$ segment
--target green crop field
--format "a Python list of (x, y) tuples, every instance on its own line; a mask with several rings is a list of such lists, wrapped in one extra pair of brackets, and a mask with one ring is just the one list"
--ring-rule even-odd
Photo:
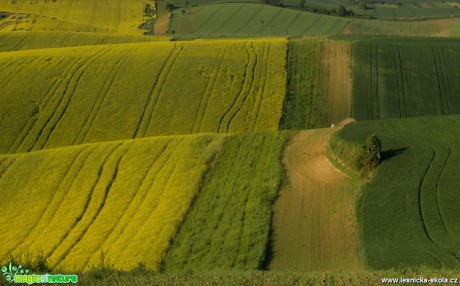
[(280, 129), (292, 129), (297, 130), (324, 127), (339, 123), (350, 115), (351, 87), (352, 80), (350, 67), (351, 63), (351, 54), (350, 43), (345, 41), (332, 41), (321, 39), (309, 39), (305, 40), (290, 40), (288, 63), (288, 86), (280, 125)]
[[(22, 152), (85, 143), (160, 135), (185, 134), (203, 132), (236, 132), (277, 130), (281, 116), (286, 84), (286, 73), (285, 62), (287, 43), (285, 39), (267, 39), (263, 40), (239, 40), (141, 43), (25, 51), (13, 53), (0, 53), (0, 65), (5, 67), (0, 72), (0, 81), (5, 83), (0, 94), (0, 107), (1, 113), (0, 130), (4, 130), (0, 144), (0, 153)], [(15, 112), (20, 106), (22, 113)], [(29, 80), (24, 84), (24, 77)]]
[(381, 39), (374, 38), (370, 39), (361, 39), (353, 45), (353, 117), (359, 120), (382, 119), (431, 115), (456, 114), (460, 113), (460, 83), (457, 79), (460, 75), (460, 63), (458, 55), (460, 51), (460, 42), (456, 40), (410, 40), (385, 38)]
[(13, 226), (4, 229), (0, 235), (2, 246), (0, 250), (1, 264), (11, 255), (17, 260), (26, 259), (41, 254), (45, 259), (49, 268), (67, 271), (81, 271), (101, 266), (101, 259), (116, 269), (130, 270), (142, 263), (151, 270), (156, 270), (164, 257), (169, 245), (199, 189), (201, 178), (222, 143), (222, 138), (210, 135), (197, 135), (184, 137), (164, 137), (103, 143), (61, 148), (26, 154), (4, 155), (0, 157), (1, 170), (0, 193), (2, 200), (0, 207), (0, 220)]
[(166, 37), (151, 37), (135, 35), (116, 35), (112, 34), (90, 33), (64, 32), (0, 32), (0, 52), (6, 52), (23, 50), (52, 48), (69, 47), (90, 45), (113, 44), (140, 42), (147, 42), (165, 40), (170, 40)]
[(292, 37), (305, 36), (336, 35), (387, 35), (410, 36), (460, 37), (460, 19), (456, 18), (450, 19), (407, 22), (400, 22), (377, 20), (371, 20), (337, 17), (265, 5), (249, 3), (226, 3), (224, 4), (213, 4), (193, 7), (189, 12), (181, 13), (182, 9), (176, 9), (172, 18), (169, 31), (175, 38), (200, 38), (241, 37), (284, 36)]
[(55, 1), (41, 0), (36, 0), (32, 1), (26, 0), (0, 1), (0, 11), (11, 13), (9, 17), (5, 18), (0, 21), (0, 31), (65, 31), (88, 32), (113, 33), (122, 34), (141, 34), (144, 32), (138, 28), (144, 21), (143, 14), (146, 3), (154, 3), (150, 0), (128, 0), (110, 1), (88, 0), (81, 1), (77, 0), (59, 0)]
[(206, 174), (199, 195), (172, 245), (164, 264), (164, 270), (168, 272), (236, 269), (237, 270), (255, 270), (264, 266), (267, 252), (272, 212), (272, 204), (277, 195), (283, 175), (283, 170), (280, 160), (287, 137), (287, 133), (257, 133), (228, 138), (217, 157), (210, 171)]
[[(458, 222), (460, 211), (458, 207), (460, 202), (458, 168), (460, 160), (460, 149), (458, 145), (460, 116), (433, 116), (429, 117), (362, 122), (355, 123), (345, 126), (338, 134), (336, 140), (361, 144), (368, 133), (375, 133), (382, 141), (384, 148), (382, 164), (377, 168), (374, 178), (364, 190), (360, 201), (359, 216), (364, 255), (369, 266), (376, 269), (385, 269), (401, 267), (415, 267), (423, 265), (436, 268), (444, 267), (457, 269), (460, 265), (460, 226)], [(348, 156), (345, 151), (342, 155)]]

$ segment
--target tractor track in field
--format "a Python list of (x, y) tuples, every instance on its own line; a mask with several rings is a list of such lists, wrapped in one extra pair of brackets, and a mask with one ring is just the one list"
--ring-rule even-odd
[(223, 20), (221, 25), (217, 27), (214, 31), (211, 32), (212, 34), (216, 33), (224, 28), (227, 24), (230, 19), (231, 19), (242, 10), (244, 6), (245, 5), (241, 4), (230, 14), (229, 14), (227, 18)]
[[(147, 101), (144, 105), (144, 108), (135, 130), (134, 133), (133, 138), (140, 138), (139, 133), (141, 129), (142, 124), (147, 116), (151, 118), (153, 110), (151, 111), (148, 110), (152, 103), (151, 101), (155, 101), (153, 98), (153, 92), (154, 94), (156, 88), (165, 69), (171, 59), (171, 57), (175, 57), (173, 55), (177, 47), (175, 43), (173, 48), (166, 58), (161, 67), (159, 72), (156, 77), (154, 81), (148, 97), (147, 96)], [(147, 127), (146, 127), (140, 132), (142, 132), (142, 136), (141, 137), (145, 136), (146, 130), (147, 132)], [(146, 124), (145, 122), (144, 125)]]
[[(151, 205), (152, 209), (153, 209), (148, 215), (142, 222), (140, 226), (139, 225), (137, 229), (140, 230), (131, 237), (132, 242), (133, 241), (143, 232), (141, 230), (145, 227), (146, 223), (152, 216), (155, 212), (154, 210), (157, 209), (158, 204), (158, 200), (155, 205)], [(157, 198), (161, 198), (161, 194), (162, 195), (164, 190), (168, 190), (170, 186), (172, 177), (175, 172), (177, 168), (177, 164), (174, 164), (171, 171), (168, 173), (168, 177), (165, 181), (164, 188), (162, 188), (160, 196)], [(161, 167), (159, 171), (156, 173), (158, 174), (162, 171), (167, 164), (166, 164), (169, 159), (174, 152), (175, 148), (182, 142), (182, 139), (179, 143), (178, 141), (169, 155), (168, 154), (167, 160)], [(125, 254), (128, 249), (129, 248), (125, 248), (121, 253), (121, 257), (125, 257)], [(161, 233), (162, 228), (158, 231)]]
[[(47, 120), (39, 132), (36, 140), (34, 146), (27, 151), (42, 149), (46, 147), (46, 145), (55, 128), (60, 121), (67, 110), (72, 100), (72, 95), (74, 94), (83, 75), (94, 62), (110, 50), (108, 49), (101, 49), (100, 51), (87, 58), (84, 62), (80, 63), (78, 67), (74, 71), (66, 85), (58, 103), (51, 116)], [(41, 138), (43, 138), (40, 146), (36, 145), (39, 144)], [(44, 133), (48, 126), (49, 132)], [(71, 85), (73, 78), (75, 83)], [(61, 111), (58, 110), (63, 106)], [(54, 122), (51, 121), (55, 118)]]
[[(68, 249), (61, 259), (61, 264), (68, 255), (87, 233), (89, 228), (91, 227), (98, 218), (107, 201), (107, 197), (109, 196), (111, 190), (114, 183), (117, 179), (120, 165), (122, 160), (123, 160), (125, 155), (129, 150), (133, 143), (127, 145), (119, 156), (117, 160), (111, 177), (104, 189), (103, 197), (101, 203), (97, 209), (90, 222), (86, 226), (73, 244), (71, 248)], [(102, 170), (101, 176), (104, 171)], [(126, 144), (122, 144), (121, 147)]]
[[(244, 79), (242, 85), (238, 94), (234, 99), (232, 103), (229, 107), (224, 113), (219, 122), (219, 124), (217, 129), (217, 133), (221, 133), (226, 131), (222, 131), (222, 125), (224, 120), (236, 104), (236, 103), (241, 96), (245, 87), (248, 76), (248, 72), (251, 68), (250, 69), (251, 58), (251, 54), (248, 50), (246, 46), (246, 43), (244, 43), (244, 50), (246, 51), (247, 57), (246, 64), (246, 68), (244, 74)], [(255, 64), (252, 69), (254, 72), (255, 66)], [(227, 126), (227, 130), (228, 132), (228, 128)]]
[[(7, 153), (15, 153), (20, 149), (24, 142), (28, 137), (30, 131), (34, 128), (39, 117), (33, 116), (26, 122), (21, 131), (9, 148)], [(43, 101), (47, 101), (47, 99), (50, 95), (50, 93), (54, 93), (53, 89), (59, 87), (63, 80), (56, 80), (52, 85), (47, 94), (43, 97), (38, 106), (39, 110), (44, 110), (47, 104), (43, 104)], [(64, 73), (66, 74), (69, 72), (72, 66), (70, 65), (66, 67)], [(31, 64), (41, 57), (36, 57), (38, 58), (33, 59), (29, 64)], [(58, 63), (64, 59), (61, 58)], [(77, 58), (76, 61), (82, 58)], [(19, 76), (19, 71), (16, 76)]]
[(306, 27), (308, 28), (304, 28), (306, 29), (301, 33), (305, 34), (309, 32), (316, 24), (321, 19), (321, 15), (317, 15), (311, 24)]
[(402, 114), (401, 103), (401, 97), (405, 95), (401, 95), (400, 87), (401, 85), (400, 81), (399, 70), (403, 71), (401, 70), (403, 69), (398, 69), (398, 66), (396, 56), (395, 45), (392, 45), (393, 51), (394, 64), (395, 68), (396, 79), (397, 91), (398, 99), (398, 103), (399, 117), (402, 118), (403, 118)]
[(65, 14), (63, 18), (62, 18), (57, 26), (57, 31), (61, 31), (62, 27), (64, 23), (67, 19), (69, 15), (73, 5), (73, 1), (75, 0), (69, 0), (69, 3)]
[[(225, 59), (226, 54), (230, 48), (231, 44), (227, 44), (225, 47), (220, 49), (218, 55), (218, 59), (213, 65), (210, 78), (207, 83), (205, 89), (204, 94), (200, 98), (200, 103), (194, 119), (192, 128), (191, 133), (197, 133), (201, 130), (206, 111), (210, 97), (214, 88), (215, 84), (221, 73), (222, 65)], [(197, 123), (199, 120), (199, 124)]]
[[(263, 68), (263, 71), (265, 75), (263, 76), (264, 80), (263, 81), (262, 87), (261, 89), (259, 84), (259, 89), (260, 93), (260, 100), (258, 100), (255, 105), (254, 103), (254, 108), (257, 112), (256, 120), (252, 120), (253, 124), (253, 127), (249, 129), (255, 132), (256, 130), (257, 124), (259, 121), (260, 116), (260, 112), (262, 108), (262, 104), (264, 100), (264, 94), (265, 92), (268, 79), (268, 75), (270, 68), (270, 63), (268, 59), (270, 58), (271, 44), (272, 43), (268, 43), (265, 45), (268, 45), (268, 50), (265, 52), (264, 50), (263, 61), (262, 61), (266, 66), (264, 70)], [(254, 112), (250, 113), (254, 115)], [(259, 97), (258, 95), (256, 99)]]
[[(34, 225), (29, 232), (29, 234), (22, 239), (17, 241), (16, 245), (12, 248), (12, 253), (18, 249), (23, 244), (28, 240), (30, 240), (32, 235), (33, 235), (35, 231), (35, 236), (31, 239), (35, 239), (30, 243), (29, 248), (32, 248), (36, 241), (37, 241), (36, 236), (40, 236), (42, 229), (38, 228), (45, 223), (45, 214), (48, 212), (51, 212), (50, 216), (46, 216), (52, 219), (54, 218), (56, 213), (70, 188), (71, 188), (76, 177), (73, 178), (69, 188), (62, 192), (65, 192), (61, 199), (56, 199), (58, 194), (64, 183), (68, 178), (70, 172), (75, 166), (83, 152), (89, 149), (89, 147), (85, 147), (80, 150), (74, 157), (72, 163), (68, 167), (65, 172), (64, 176), (61, 182), (47, 204), (48, 207), (43, 209), (39, 215), (37, 215), (38, 221)], [(79, 171), (82, 166), (79, 166)], [(55, 200), (60, 200), (58, 201), (55, 202)]]
[(33, 31), (36, 23), (37, 23), (38, 20), (42, 18), (44, 10), (48, 3), (48, 1), (44, 1), (43, 5), (42, 6), (38, 15), (37, 14), (31, 24), (30, 30)]
[(235, 34), (235, 35), (240, 32), (243, 28), (247, 27), (248, 25), (252, 23), (257, 16), (265, 7), (264, 5), (260, 5), (262, 6), (250, 16), (243, 25), (242, 25), (232, 32)]
[(96, 11), (96, 9), (98, 1), (93, 1), (93, 5), (91, 13), (90, 20), (88, 26), (87, 32), (96, 32), (96, 30), (94, 26), (94, 19)]
[[(95, 181), (92, 185), (89, 192), (84, 206), (80, 213), (75, 219), (72, 224), (68, 229), (66, 233), (59, 239), (59, 243), (54, 247), (48, 255), (48, 257), (54, 256), (56, 252), (74, 230), (81, 222), (82, 220), (87, 214), (89, 206), (92, 200), (93, 194), (99, 183), (104, 170), (104, 166), (108, 163), (110, 157), (115, 154), (115, 153), (124, 143), (119, 143), (112, 148), (109, 152), (105, 154), (105, 157), (101, 163), (98, 172), (98, 176)], [(69, 253), (70, 249), (74, 247), (75, 243), (65, 250), (63, 254), (62, 253), (53, 265), (49, 265), (53, 268), (57, 268), (63, 260)]]
[[(246, 102), (249, 97), (251, 96), (251, 92), (253, 89), (255, 79), (256, 75), (255, 74), (255, 70), (259, 63), (258, 60), (258, 55), (255, 49), (254, 48), (254, 42), (252, 42), (251, 45), (251, 49), (255, 59), (254, 64), (251, 69), (251, 76), (250, 85), (248, 90), (246, 94), (242, 94), (244, 98), (240, 106), (235, 108), (236, 109), (230, 117), (228, 121), (228, 123), (226, 127), (226, 132), (229, 132), (231, 124), (234, 119)], [(237, 105), (233, 105), (232, 107), (236, 106)], [(236, 99), (234, 103), (238, 102), (236, 101)], [(237, 100), (239, 97), (238, 95)]]
[[(168, 141), (154, 158), (152, 158), (152, 162), (149, 167), (145, 172), (140, 182), (136, 189), (136, 191), (130, 200), (125, 210), (113, 228), (106, 236), (102, 241), (102, 245), (95, 249), (103, 249), (108, 240), (114, 235), (118, 233), (114, 241), (111, 242), (107, 252), (105, 252), (108, 256), (113, 247), (124, 232), (130, 220), (124, 220), (128, 214), (130, 210), (137, 210), (141, 209), (141, 205), (144, 203), (146, 195), (151, 188), (151, 184), (148, 185), (148, 187), (143, 188), (146, 180), (149, 176), (158, 160), (161, 158), (171, 144), (171, 141)], [(90, 261), (93, 259), (97, 252), (97, 251), (87, 259), (84, 265), (89, 265)], [(165, 162), (169, 159), (171, 153), (169, 153)], [(140, 203), (134, 205), (135, 201)], [(123, 221), (127, 221), (122, 224)], [(140, 197), (140, 199), (136, 198)]]
[(31, 31), (22, 39), (21, 40), (11, 51), (18, 51), (23, 48), (26, 43), (33, 37), (31, 36), (35, 33), (32, 31)]
[(73, 145), (80, 144), (86, 141), (88, 134), (90, 134), (94, 123), (99, 113), (102, 106), (103, 106), (107, 96), (112, 88), (114, 82), (119, 73), (122, 69), (121, 68), (128, 58), (135, 52), (139, 50), (140, 46), (138, 46), (126, 52), (126, 54), (118, 59), (114, 66), (111, 70), (112, 72), (104, 82), (104, 85), (102, 89), (98, 94), (98, 96), (95, 102), (91, 108), (90, 112), (86, 118), (85, 122), (74, 142)]
[[(140, 203), (135, 207), (135, 213), (132, 217), (136, 216), (138, 210), (145, 208), (145, 205), (148, 200), (146, 200), (148, 194), (152, 187), (155, 182), (156, 175), (160, 174), (168, 164), (167, 164), (170, 160), (172, 155), (178, 146), (182, 143), (183, 139), (181, 139), (168, 144), (167, 145), (162, 152), (158, 158), (160, 160), (164, 158), (160, 164), (161, 164), (158, 169), (155, 173), (152, 180), (146, 183), (145, 191), (141, 195)], [(107, 253), (109, 254), (122, 237), (122, 235), (118, 235), (115, 240), (111, 245)], [(121, 230), (119, 230), (119, 233), (123, 233), (130, 223), (128, 221), (121, 226)], [(157, 200), (156, 204), (150, 205), (152, 209), (151, 214), (157, 208), (158, 202)], [(119, 259), (123, 255), (126, 250), (119, 252), (119, 255), (114, 257), (114, 259)], [(145, 222), (141, 225), (136, 228), (140, 230), (147, 220), (147, 217), (143, 217), (142, 221)], [(160, 197), (166, 187), (159, 190), (155, 193)], [(140, 186), (144, 185), (145, 181), (144, 180)], [(134, 236), (131, 236), (130, 239), (132, 240)], [(153, 170), (149, 170), (148, 174), (149, 173)], [(154, 165), (157, 163), (156, 161)], [(148, 177), (147, 173), (146, 177)]]
[[(428, 143), (425, 147), (429, 144), (429, 147), (431, 151), (431, 158), (429, 163), (424, 169), (424, 173), (420, 179), (417, 187), (418, 191), (417, 196), (417, 206), (418, 214), (420, 218), (423, 230), (425, 234), (427, 239), (432, 243), (432, 245), (443, 250), (448, 253), (460, 263), (460, 257), (456, 253), (440, 244), (436, 241), (430, 233), (428, 229), (428, 225), (426, 222), (425, 216), (423, 213), (423, 208), (422, 203), (424, 190), (426, 190), (426, 179), (428, 174), (433, 167), (433, 163), (437, 155), (436, 148)], [(439, 180), (450, 156), (450, 147), (449, 150), (449, 154), (444, 162), (440, 175), (436, 178), (436, 186), (434, 191), (436, 191), (436, 196), (437, 212), (439, 219), (446, 234), (450, 234), (447, 230), (439, 208), (438, 193), (438, 186)], [(396, 121), (396, 126), (402, 131), (406, 133), (411, 133), (419, 137), (424, 138), (429, 140), (430, 138), (423, 135), (419, 133), (415, 133), (402, 126), (399, 121)], [(439, 258), (427, 250), (427, 253), (431, 255), (433, 259), (434, 259), (440, 263)], [(417, 146), (405, 139), (400, 139), (413, 146)], [(385, 130), (395, 133), (391, 131), (385, 126)]]
[(210, 20), (218, 14), (217, 12), (225, 8), (225, 5), (220, 5), (213, 13), (209, 13), (209, 16), (205, 18), (201, 24), (202, 25), (197, 26), (194, 31), (196, 32), (194, 33), (198, 33), (201, 28), (206, 25), (207, 25)]
[[(178, 51), (176, 51), (177, 45), (175, 45), (173, 49), (163, 64), (161, 69), (152, 87), (150, 95), (146, 104), (140, 120), (136, 129), (134, 136), (135, 138), (139, 138), (138, 133), (141, 126), (143, 122), (145, 127), (143, 131), (143, 135), (140, 137), (145, 137), (149, 131), (155, 112), (157, 105), (160, 100), (162, 93), (172, 69), (177, 60), (180, 56), (185, 48), (184, 45), (180, 45)], [(146, 116), (147, 108), (151, 109)], [(144, 121), (145, 117), (148, 120)]]
[(437, 84), (439, 96), (441, 102), (442, 114), (445, 115), (446, 115), (446, 111), (445, 104), (443, 97), (445, 85), (443, 83), (442, 85), (442, 80), (443, 76), (442, 67), (439, 66), (438, 59), (436, 56), (436, 54), (433, 46), (431, 46), (431, 48), (433, 59), (435, 65), (435, 69), (437, 81)]

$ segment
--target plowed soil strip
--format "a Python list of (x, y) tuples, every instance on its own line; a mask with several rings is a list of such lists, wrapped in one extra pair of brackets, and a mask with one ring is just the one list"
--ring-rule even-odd
[(275, 205), (274, 224), (274, 248), (273, 258), (269, 267), (272, 270), (292, 271), (333, 270), (347, 269), (354, 270), (360, 269), (355, 213), (355, 189), (348, 178), (331, 164), (323, 151), (334, 128), (303, 131), (295, 136), (286, 148), (283, 160), (290, 181), (290, 185), (282, 190)]

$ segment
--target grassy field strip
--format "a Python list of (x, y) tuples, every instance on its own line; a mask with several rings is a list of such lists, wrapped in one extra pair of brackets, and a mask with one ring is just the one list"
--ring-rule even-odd
[(280, 124), (280, 129), (293, 129), (298, 130), (325, 127), (338, 123), (350, 116), (352, 79), (351, 78), (351, 46), (349, 42), (341, 41), (333, 41), (319, 38), (295, 39), (290, 41), (288, 61), (288, 82), (286, 99), (284, 105), (282, 118)]
[(286, 169), (290, 184), (282, 190), (275, 204), (274, 225), (274, 243), (273, 256), (269, 269), (277, 271), (309, 271), (332, 270), (356, 270), (361, 269), (358, 246), (358, 240), (355, 215), (356, 186), (351, 183), (349, 178), (334, 167), (328, 160), (323, 152), (329, 137), (336, 129), (319, 129), (299, 132), (288, 145), (283, 156), (283, 162)]
[(319, 75), (320, 75), (321, 40), (311, 39), (313, 40), (295, 41), (291, 41), (289, 47), (288, 70), (288, 83), (286, 99), (284, 105), (283, 115), (280, 128), (285, 129), (307, 129), (315, 127), (319, 127), (318, 92)]
[[(257, 40), (224, 40), (214, 41), (138, 43), (79, 47), (44, 50), (33, 50), (10, 53), (0, 53), (0, 62), (8, 69), (0, 71), (0, 81), (8, 80), (0, 95), (0, 109), (5, 120), (0, 121), (0, 128), (7, 131), (0, 141), (0, 153), (21, 152), (79, 144), (160, 135), (184, 134), (206, 132), (277, 131), (284, 101), (286, 80), (285, 59), (287, 44), (286, 39), (261, 39)], [(29, 78), (34, 84), (23, 85), (23, 77)], [(23, 113), (14, 112), (19, 105)], [(38, 67), (42, 73), (35, 72)]]
[(409, 22), (339, 18), (331, 16), (298, 11), (294, 9), (288, 9), (251, 3), (217, 3), (208, 5), (195, 6), (187, 13), (181, 13), (182, 8), (176, 10), (170, 24), (170, 30), (174, 32), (174, 37), (181, 38), (193, 37), (214, 38), (229, 37), (286, 36), (292, 37), (305, 36), (336, 35), (382, 35), (430, 37), (460, 37), (460, 29), (456, 28), (460, 25), (460, 19), (456, 18), (436, 20), (413, 21)]
[[(11, 255), (18, 260), (33, 260), (41, 253), (50, 267), (64, 271), (86, 271), (103, 264), (121, 270), (130, 270), (142, 263), (149, 269), (157, 271), (170, 243), (197, 193), (202, 179), (216, 153), (223, 143), (224, 136), (206, 135), (177, 137), (162, 137), (86, 145), (48, 150), (31, 153), (1, 156), (0, 193), (6, 203), (0, 206), (0, 219), (7, 221), (11, 214), (21, 219), (17, 226), (6, 229), (0, 237), (8, 241), (0, 247), (1, 256), (7, 258)], [(26, 202), (32, 202), (29, 208), (21, 207)]]
[(382, 40), (363, 40), (353, 44), (353, 116), (358, 120), (381, 119), (430, 115), (456, 114), (460, 113), (458, 106), (460, 99), (457, 94), (460, 89), (460, 84), (455, 79), (460, 73), (458, 55), (460, 47), (460, 42), (455, 41), (413, 40), (392, 39)]
[(170, 39), (166, 37), (160, 37), (129, 35), (118, 35), (95, 33), (60, 32), (17, 32), (13, 33), (9, 32), (0, 32), (0, 52), (6, 52), (22, 50), (39, 49), (52, 48), (69, 47), (89, 45), (112, 44), (139, 42), (146, 42), (168, 40)]
[(350, 116), (351, 112), (352, 84), (352, 75), (351, 68), (352, 62), (351, 47), (350, 43), (343, 41), (324, 41), (321, 46), (321, 71), (318, 89), (319, 96), (326, 105), (321, 107), (326, 118), (320, 121), (325, 126), (332, 124), (336, 125), (346, 118)]
[(124, 34), (134, 34), (141, 35), (144, 31), (137, 29), (143, 20), (143, 10), (145, 7), (145, 0), (113, 1), (105, 1), (104, 5), (100, 5), (100, 1), (96, 0), (76, 1), (78, 0), (64, 0), (56, 1), (41, 0), (31, 2), (27, 0), (18, 0), (15, 5), (12, 1), (2, 1), (0, 4), (0, 11), (10, 12), (23, 13), (24, 17), (8, 17), (0, 21), (9, 25), (2, 25), (2, 31), (57, 31), (98, 32)]
[(442, 267), (455, 268), (460, 265), (460, 248), (458, 220), (459, 212), (457, 208), (460, 198), (456, 189), (459, 184), (458, 178), (455, 174), (460, 154), (457, 141), (459, 135), (456, 127), (460, 119), (459, 116), (434, 116), (417, 118), (356, 123), (345, 126), (339, 133), (339, 136), (349, 142), (360, 142), (368, 133), (375, 133), (381, 138), (384, 145), (384, 160), (377, 170), (374, 178), (366, 188), (360, 204), (359, 217), (361, 221), (363, 246), (367, 264), (372, 268), (415, 267), (423, 265), (437, 268)]
[(268, 243), (273, 201), (277, 194), (283, 174), (283, 170), (280, 161), (281, 154), (287, 139), (287, 133), (255, 133), (228, 137), (209, 172), (205, 176), (200, 193), (187, 216), (166, 257), (163, 268), (167, 271), (177, 272), (234, 269), (259, 269), (265, 262)]

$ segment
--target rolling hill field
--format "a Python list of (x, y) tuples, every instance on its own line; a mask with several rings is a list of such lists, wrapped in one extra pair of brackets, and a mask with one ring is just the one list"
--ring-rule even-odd
[(460, 37), (460, 18), (406, 22), (401, 22), (377, 20), (371, 20), (337, 17), (266, 5), (250, 3), (226, 3), (224, 4), (212, 4), (193, 7), (189, 12), (183, 13), (181, 9), (174, 10), (169, 32), (176, 38), (215, 38), (228, 37), (232, 38), (241, 37), (284, 37), (314, 36), (331, 35), (379, 35), (437, 37)]
[(460, 85), (457, 79), (460, 75), (460, 64), (458, 55), (460, 51), (460, 42), (456, 40), (430, 40), (416, 39), (408, 40), (395, 38), (371, 39), (361, 39), (353, 45), (353, 117), (359, 120), (382, 119), (431, 115), (456, 114), (460, 113)]
[(69, 47), (91, 45), (112, 44), (116, 44), (136, 42), (147, 42), (163, 40), (170, 40), (166, 37), (157, 37), (134, 35), (118, 35), (112, 34), (90, 33), (66, 32), (0, 32), (0, 52), (6, 52), (23, 50), (52, 48)]
[[(460, 265), (460, 243), (459, 239), (460, 229), (458, 224), (460, 196), (458, 192), (459, 180), (458, 171), (460, 152), (458, 141), (460, 116), (438, 116), (406, 119), (360, 122), (346, 125), (337, 135), (338, 142), (346, 141), (335, 145), (360, 144), (369, 133), (374, 133), (380, 138), (385, 147), (383, 154), (384, 160), (377, 170), (373, 179), (364, 190), (360, 202), (358, 219), (361, 225), (362, 245), (367, 265), (375, 269), (388, 269), (398, 267), (417, 267), (423, 265), (435, 268), (443, 267), (457, 269)], [(344, 151), (341, 156), (349, 156), (349, 151)]]
[[(241, 0), (0, 0), (0, 285), (11, 284), (19, 265), (37, 274), (78, 273), (80, 285), (315, 285), (327, 286), (382, 285), (401, 281), (383, 279), (447, 277), (457, 280), (460, 267), (460, 170), (460, 80), (460, 3), (448, 0), (351, 1), (347, 0)], [(375, 166), (360, 164), (366, 157), (364, 139), (375, 133), (384, 146)]]
[(0, 1), (0, 11), (9, 12), (10, 16), (0, 21), (0, 31), (63, 31), (86, 32), (111, 33), (124, 34), (135, 34), (142, 35), (144, 31), (137, 29), (143, 22), (143, 13), (146, 3), (154, 3), (150, 0), (132, 0), (126, 1), (122, 0), (112, 1), (86, 0), (61, 0), (57, 1), (39, 0), (34, 1), (24, 0), (8, 1)]
[[(0, 88), (0, 102), (2, 109), (0, 129), (6, 131), (0, 143), (0, 153), (12, 153), (94, 142), (135, 138), (158, 135), (184, 134), (204, 132), (224, 132), (273, 131), (278, 129), (285, 92), (286, 73), (285, 62), (287, 43), (285, 39), (267, 39), (263, 40), (229, 40), (217, 41), (135, 43), (131, 44), (90, 46), (83, 47), (26, 51), (13, 53), (0, 53), (0, 65), (6, 67), (0, 71), (0, 80), (7, 83)], [(20, 105), (22, 113), (15, 112)], [(23, 78), (30, 79), (24, 84)]]
[[(79, 271), (101, 266), (101, 255), (104, 263), (113, 263), (113, 268), (128, 270), (136, 267), (140, 263), (153, 270), (157, 269), (168, 249), (170, 241), (174, 236), (199, 189), (201, 178), (207, 169), (208, 165), (222, 144), (222, 137), (201, 135), (184, 137), (162, 137), (150, 139), (122, 141), (63, 148), (23, 154), (0, 156), (1, 167), (0, 194), (4, 203), (0, 204), (0, 217), (3, 222), (19, 216), (21, 221), (15, 221), (14, 226), (3, 230), (0, 239), (4, 242), (0, 248), (1, 264), (10, 255), (19, 260), (42, 254), (49, 268), (64, 271)], [(29, 204), (28, 208), (21, 208), (25, 204)]]

